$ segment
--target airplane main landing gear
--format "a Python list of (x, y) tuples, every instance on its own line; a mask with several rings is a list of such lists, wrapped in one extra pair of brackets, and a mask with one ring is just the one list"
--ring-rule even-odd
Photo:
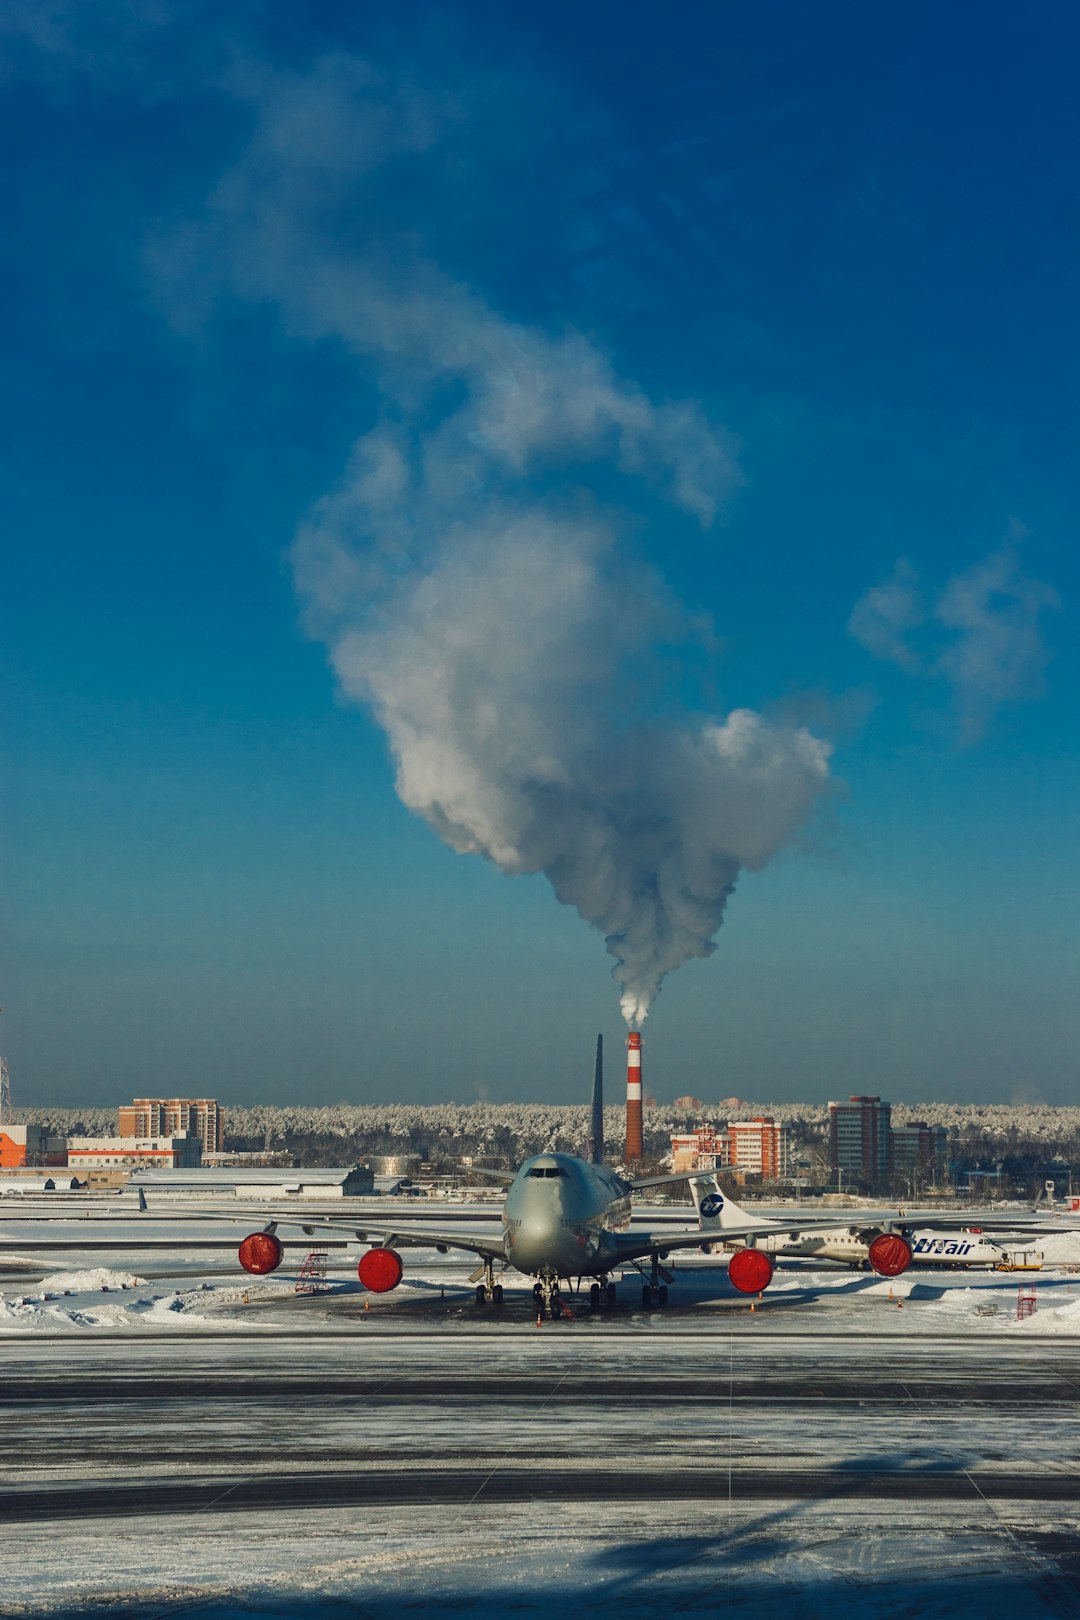
[(658, 1255), (652, 1254), (650, 1280), (642, 1285), (642, 1306), (648, 1309), (655, 1305), (661, 1308), (666, 1307), (668, 1300), (668, 1286), (660, 1280), (660, 1268)]
[(602, 1276), (597, 1280), (593, 1281), (589, 1288), (589, 1304), (591, 1309), (596, 1309), (602, 1306), (613, 1306), (616, 1302), (616, 1285), (606, 1276)]
[(476, 1289), (476, 1306), (484, 1306), (489, 1302), (497, 1306), (503, 1304), (503, 1289), (502, 1285), (494, 1281), (494, 1261), (489, 1257), (484, 1263), (484, 1280), (478, 1283)]

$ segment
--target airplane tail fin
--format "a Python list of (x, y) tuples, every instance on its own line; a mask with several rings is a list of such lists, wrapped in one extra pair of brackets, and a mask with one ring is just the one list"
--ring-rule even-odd
[[(718, 1176), (714, 1175), (708, 1178), (690, 1181), (691, 1191), (698, 1214), (700, 1229), (721, 1233), (726, 1228), (737, 1226), (744, 1228), (754, 1224), (755, 1218), (741, 1207), (721, 1189)], [(771, 1224), (763, 1221), (762, 1226), (767, 1227)]]
[(598, 1034), (597, 1039), (588, 1152), (589, 1163), (603, 1164), (605, 1155), (603, 1112), (603, 1034)]

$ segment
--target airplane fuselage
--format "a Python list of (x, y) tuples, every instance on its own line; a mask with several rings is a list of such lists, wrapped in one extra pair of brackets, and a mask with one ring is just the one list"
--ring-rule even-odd
[[(1004, 1249), (976, 1233), (962, 1231), (944, 1232), (915, 1230), (910, 1237), (913, 1266), (993, 1268), (1003, 1260)], [(853, 1228), (823, 1234), (765, 1235), (755, 1241), (769, 1253), (788, 1259), (820, 1260), (859, 1267), (867, 1265), (868, 1242)]]
[(504, 1252), (509, 1265), (529, 1276), (551, 1275), (563, 1278), (605, 1274), (616, 1261), (618, 1247), (615, 1238), (630, 1225), (631, 1208), (629, 1187), (611, 1170), (568, 1154), (544, 1153), (524, 1162), (507, 1191), (502, 1214)]

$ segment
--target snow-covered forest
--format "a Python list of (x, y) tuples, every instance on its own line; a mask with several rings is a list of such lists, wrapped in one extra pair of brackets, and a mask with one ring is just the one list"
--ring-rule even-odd
[[(588, 1129), (587, 1107), (532, 1104), (353, 1105), (344, 1103), (325, 1107), (223, 1106), (225, 1146), (232, 1149), (290, 1149), (310, 1164), (350, 1162), (367, 1154), (413, 1154), (432, 1159), (462, 1155), (504, 1158), (513, 1163), (544, 1149), (583, 1152)], [(919, 1120), (949, 1129), (951, 1158), (967, 1164), (1015, 1156), (1080, 1163), (1080, 1108), (1043, 1105), (967, 1105), (927, 1103), (893, 1105), (893, 1125)], [(670, 1135), (705, 1121), (716, 1123), (765, 1114), (791, 1125), (796, 1145), (819, 1149), (827, 1131), (828, 1105), (809, 1103), (761, 1104), (746, 1102), (733, 1109), (729, 1100), (691, 1113), (662, 1103), (645, 1110), (646, 1153), (657, 1158), (668, 1151)], [(41, 1124), (54, 1134), (108, 1136), (117, 1132), (116, 1109), (16, 1109), (17, 1120)], [(624, 1109), (613, 1105), (605, 1110), (605, 1131), (613, 1149), (622, 1141)]]

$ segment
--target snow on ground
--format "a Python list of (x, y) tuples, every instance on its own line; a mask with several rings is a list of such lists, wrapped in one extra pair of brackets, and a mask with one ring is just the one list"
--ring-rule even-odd
[[(616, 1313), (591, 1313), (579, 1299), (568, 1322), (535, 1328), (526, 1280), (509, 1288), (503, 1312), (476, 1310), (466, 1278), (472, 1264), (420, 1250), (406, 1255), (406, 1282), (390, 1296), (366, 1296), (355, 1279), (355, 1251), (330, 1253), (330, 1293), (297, 1299), (293, 1283), (302, 1245), (272, 1279), (248, 1279), (236, 1270), (234, 1226), (157, 1226), (153, 1252), (140, 1247), (144, 1224), (111, 1222), (108, 1262), (90, 1248), (26, 1254), (27, 1223), (0, 1221), (0, 1245), (12, 1270), (32, 1258), (40, 1277), (0, 1279), (0, 1378), (141, 1378), (136, 1399), (65, 1404), (50, 1451), (36, 1438), (51, 1422), (47, 1392), (28, 1416), (10, 1470), (20, 1489), (210, 1481), (205, 1510), (119, 1518), (30, 1521), (9, 1527), (0, 1568), (0, 1613), (15, 1620), (99, 1615), (138, 1620), (196, 1612), (205, 1620), (342, 1620), (348, 1615), (600, 1616), (602, 1620), (713, 1613), (767, 1620), (975, 1620), (1037, 1620), (1076, 1613), (1080, 1499), (1011, 1502), (979, 1493), (978, 1483), (1008, 1468), (1072, 1479), (1075, 1422), (1069, 1387), (1080, 1380), (1080, 1272), (1080, 1234), (1039, 1240), (1047, 1262), (1041, 1273), (912, 1271), (893, 1281), (846, 1270), (781, 1268), (762, 1301), (736, 1296), (712, 1256), (680, 1261), (669, 1311), (642, 1309), (637, 1274), (627, 1268)], [(434, 1469), (456, 1456), (475, 1468), (480, 1486), (457, 1502), (225, 1511), (236, 1480), (287, 1475), (302, 1448), (322, 1475), (378, 1466)], [(527, 1470), (534, 1458), (567, 1467), (616, 1466), (645, 1480), (653, 1467), (713, 1468), (708, 1499), (481, 1501), (484, 1480)], [(451, 1384), (447, 1398), (265, 1397), (263, 1383), (283, 1374), (370, 1375), (381, 1390), (406, 1361), (416, 1376)], [(650, 1375), (722, 1382), (731, 1366), (758, 1392), (740, 1401), (649, 1400)], [(1027, 1413), (981, 1400), (977, 1382), (1006, 1379), (1017, 1390), (1059, 1376), (1065, 1395)], [(871, 1392), (808, 1409), (791, 1397), (830, 1369), (871, 1374)], [(910, 1474), (910, 1492), (875, 1503), (841, 1486), (879, 1462)], [(169, 1398), (168, 1379), (185, 1372), (194, 1388), (222, 1370), (243, 1394), (208, 1417), (201, 1395)], [(542, 1391), (468, 1404), (469, 1381), (494, 1368)], [(795, 1473), (825, 1460), (842, 1484), (802, 1501), (791, 1490)], [(771, 1470), (767, 1496), (740, 1501), (739, 1467)], [(589, 1391), (628, 1377), (637, 1397), (597, 1405)], [(63, 1222), (66, 1243), (91, 1242), (102, 1228), (84, 1220)], [(972, 1481), (965, 1499), (934, 1498), (931, 1481)], [(183, 1247), (191, 1231), (222, 1240), (218, 1251)], [(1035, 1290), (1036, 1314), (1017, 1321), (1017, 1293)], [(935, 1378), (957, 1386), (958, 1394), (927, 1405)], [(730, 1504), (721, 1488), (728, 1457), (737, 1465)], [(559, 1392), (582, 1374), (585, 1394)]]
[[(79, 1270), (50, 1273), (39, 1287), (31, 1290), (24, 1284), (0, 1288), (0, 1336), (5, 1333), (77, 1330), (89, 1328), (198, 1327), (235, 1325), (220, 1315), (221, 1307), (241, 1304), (248, 1290), (243, 1283), (220, 1285), (206, 1281), (193, 1288), (177, 1289), (160, 1283), (152, 1284), (137, 1274), (99, 1266)], [(294, 1294), (295, 1282), (291, 1280), (260, 1279), (259, 1287), (262, 1298)]]
[[(318, 1301), (294, 1301), (296, 1271), (311, 1238), (292, 1242), (281, 1270), (269, 1278), (246, 1278), (234, 1259), (239, 1227), (260, 1224), (254, 1214), (237, 1222), (188, 1218), (172, 1213), (149, 1224), (125, 1206), (98, 1219), (29, 1209), (0, 1224), (0, 1335), (95, 1329), (256, 1331), (268, 1325), (267, 1306), (275, 1303), (274, 1326), (293, 1305), (290, 1321), (320, 1326), (356, 1309), (356, 1244), (329, 1252), (328, 1271), (331, 1292)], [(722, 1260), (694, 1252), (675, 1260), (676, 1283), (672, 1290), (671, 1327), (750, 1310), (797, 1330), (816, 1325), (824, 1313), (836, 1328), (905, 1334), (935, 1331), (981, 1334), (1006, 1331), (1028, 1337), (1080, 1335), (1080, 1233), (1039, 1236), (1044, 1268), (1037, 1272), (941, 1271), (916, 1266), (893, 1281), (845, 1269), (780, 1266), (762, 1301), (747, 1301), (728, 1286)], [(405, 1281), (393, 1294), (366, 1299), (371, 1322), (406, 1319), (432, 1306), (438, 1296), (457, 1304), (470, 1298), (471, 1257), (440, 1257), (432, 1250), (405, 1252)], [(513, 1302), (527, 1309), (530, 1283), (511, 1272), (506, 1275), (508, 1323)], [(635, 1306), (640, 1276), (629, 1267), (623, 1273), (621, 1309)], [(1035, 1292), (1036, 1311), (1018, 1320), (1017, 1297), (1021, 1290)], [(71, 1245), (109, 1242), (107, 1265), (95, 1250)], [(17, 1247), (28, 1241), (64, 1244), (54, 1251)], [(37, 1267), (39, 1281), (28, 1282), (30, 1264)]]
[(65, 1530), (65, 1572), (56, 1569), (54, 1530), (19, 1527), (20, 1593), (0, 1592), (9, 1617), (110, 1615), (152, 1620), (197, 1613), (201, 1620), (388, 1620), (405, 1615), (606, 1617), (629, 1620), (681, 1614), (750, 1616), (761, 1620), (1066, 1620), (1076, 1597), (1039, 1545), (1046, 1526), (1035, 1515), (998, 1522), (986, 1511), (929, 1518), (915, 1506), (879, 1511), (777, 1502), (758, 1509), (686, 1503), (629, 1509), (605, 1504), (483, 1507), (471, 1505), (423, 1513), (421, 1526), (398, 1511), (366, 1509), (362, 1518), (338, 1510), (304, 1517), (302, 1530), (290, 1515), (235, 1515), (223, 1521), (204, 1516), (124, 1523), (122, 1536), (106, 1523)]

